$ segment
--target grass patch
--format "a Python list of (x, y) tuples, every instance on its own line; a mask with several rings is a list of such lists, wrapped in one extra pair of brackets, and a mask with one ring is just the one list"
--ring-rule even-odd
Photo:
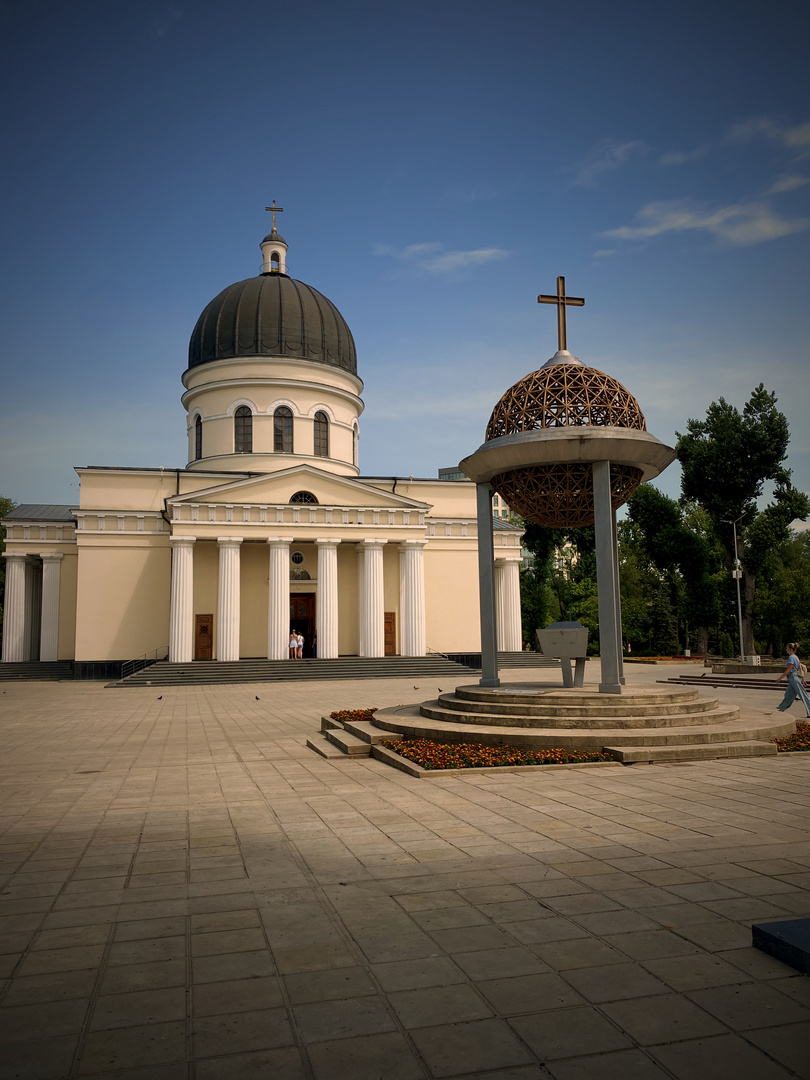
[(601, 751), (581, 751), (558, 748), (535, 750), (500, 745), (496, 746), (479, 743), (442, 743), (426, 739), (382, 740), (382, 745), (427, 770), (433, 770), (532, 765), (554, 765), (593, 762), (605, 762), (615, 760), (611, 755)]
[(350, 710), (341, 710), (330, 713), (330, 718), (340, 722), (351, 722), (370, 721), (374, 713), (378, 707)]
[(797, 721), (795, 734), (790, 735), (772, 740), (777, 746), (778, 751), (786, 752), (793, 751), (810, 751), (810, 724), (806, 721)]

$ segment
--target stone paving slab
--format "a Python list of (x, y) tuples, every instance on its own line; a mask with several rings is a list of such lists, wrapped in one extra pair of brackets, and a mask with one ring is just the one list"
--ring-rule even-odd
[[(371, 758), (326, 760), (305, 747), (332, 709), (398, 706), (437, 695), (437, 684), (387, 680), (113, 690), (94, 683), (12, 683), (0, 697), (0, 1072), (40, 1080), (239, 1080), (264, 1076), (279, 1080), (625, 1080), (810, 1078), (810, 978), (751, 947), (751, 922), (810, 916), (809, 758), (789, 756), (589, 770), (455, 773), (426, 784)], [(712, 690), (750, 715), (772, 708), (772, 691)], [(632, 669), (632, 682), (651, 687), (668, 668)]]

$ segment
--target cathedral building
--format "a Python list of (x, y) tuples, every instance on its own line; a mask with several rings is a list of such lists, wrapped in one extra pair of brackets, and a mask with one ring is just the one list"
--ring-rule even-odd
[[(324, 658), (480, 651), (475, 486), (471, 481), (362, 476), (359, 467), (360, 419), (363, 409), (354, 340), (344, 317), (323, 294), (286, 273), (287, 245), (275, 227), (261, 243), (263, 272), (227, 287), (203, 309), (191, 336), (182, 400), (186, 413), (189, 462), (179, 469), (80, 467), (79, 507), (20, 504), (7, 518), (3, 662), (73, 660), (77, 676), (156, 652), (174, 662), (286, 657), (292, 628), (305, 636), (304, 655)], [(499, 648), (510, 651), (522, 648), (518, 581), (521, 529), (505, 521), (495, 521), (494, 546)]]

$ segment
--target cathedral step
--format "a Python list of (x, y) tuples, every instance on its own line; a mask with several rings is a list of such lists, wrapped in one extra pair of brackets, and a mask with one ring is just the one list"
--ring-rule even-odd
[(0, 680), (4, 681), (17, 680), (67, 680), (73, 678), (73, 661), (32, 661), (0, 663)]

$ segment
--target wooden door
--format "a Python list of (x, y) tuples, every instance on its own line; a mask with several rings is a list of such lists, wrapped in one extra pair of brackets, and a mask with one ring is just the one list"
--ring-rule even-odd
[(213, 656), (213, 614), (196, 614), (195, 620), (194, 660), (211, 661)]
[(290, 630), (294, 629), (304, 636), (304, 645), (303, 654), (305, 658), (313, 656), (313, 639), (316, 627), (315, 614), (315, 593), (295, 593), (290, 595)]
[(384, 612), (384, 655), (389, 656), (397, 655), (396, 640), (396, 612)]

